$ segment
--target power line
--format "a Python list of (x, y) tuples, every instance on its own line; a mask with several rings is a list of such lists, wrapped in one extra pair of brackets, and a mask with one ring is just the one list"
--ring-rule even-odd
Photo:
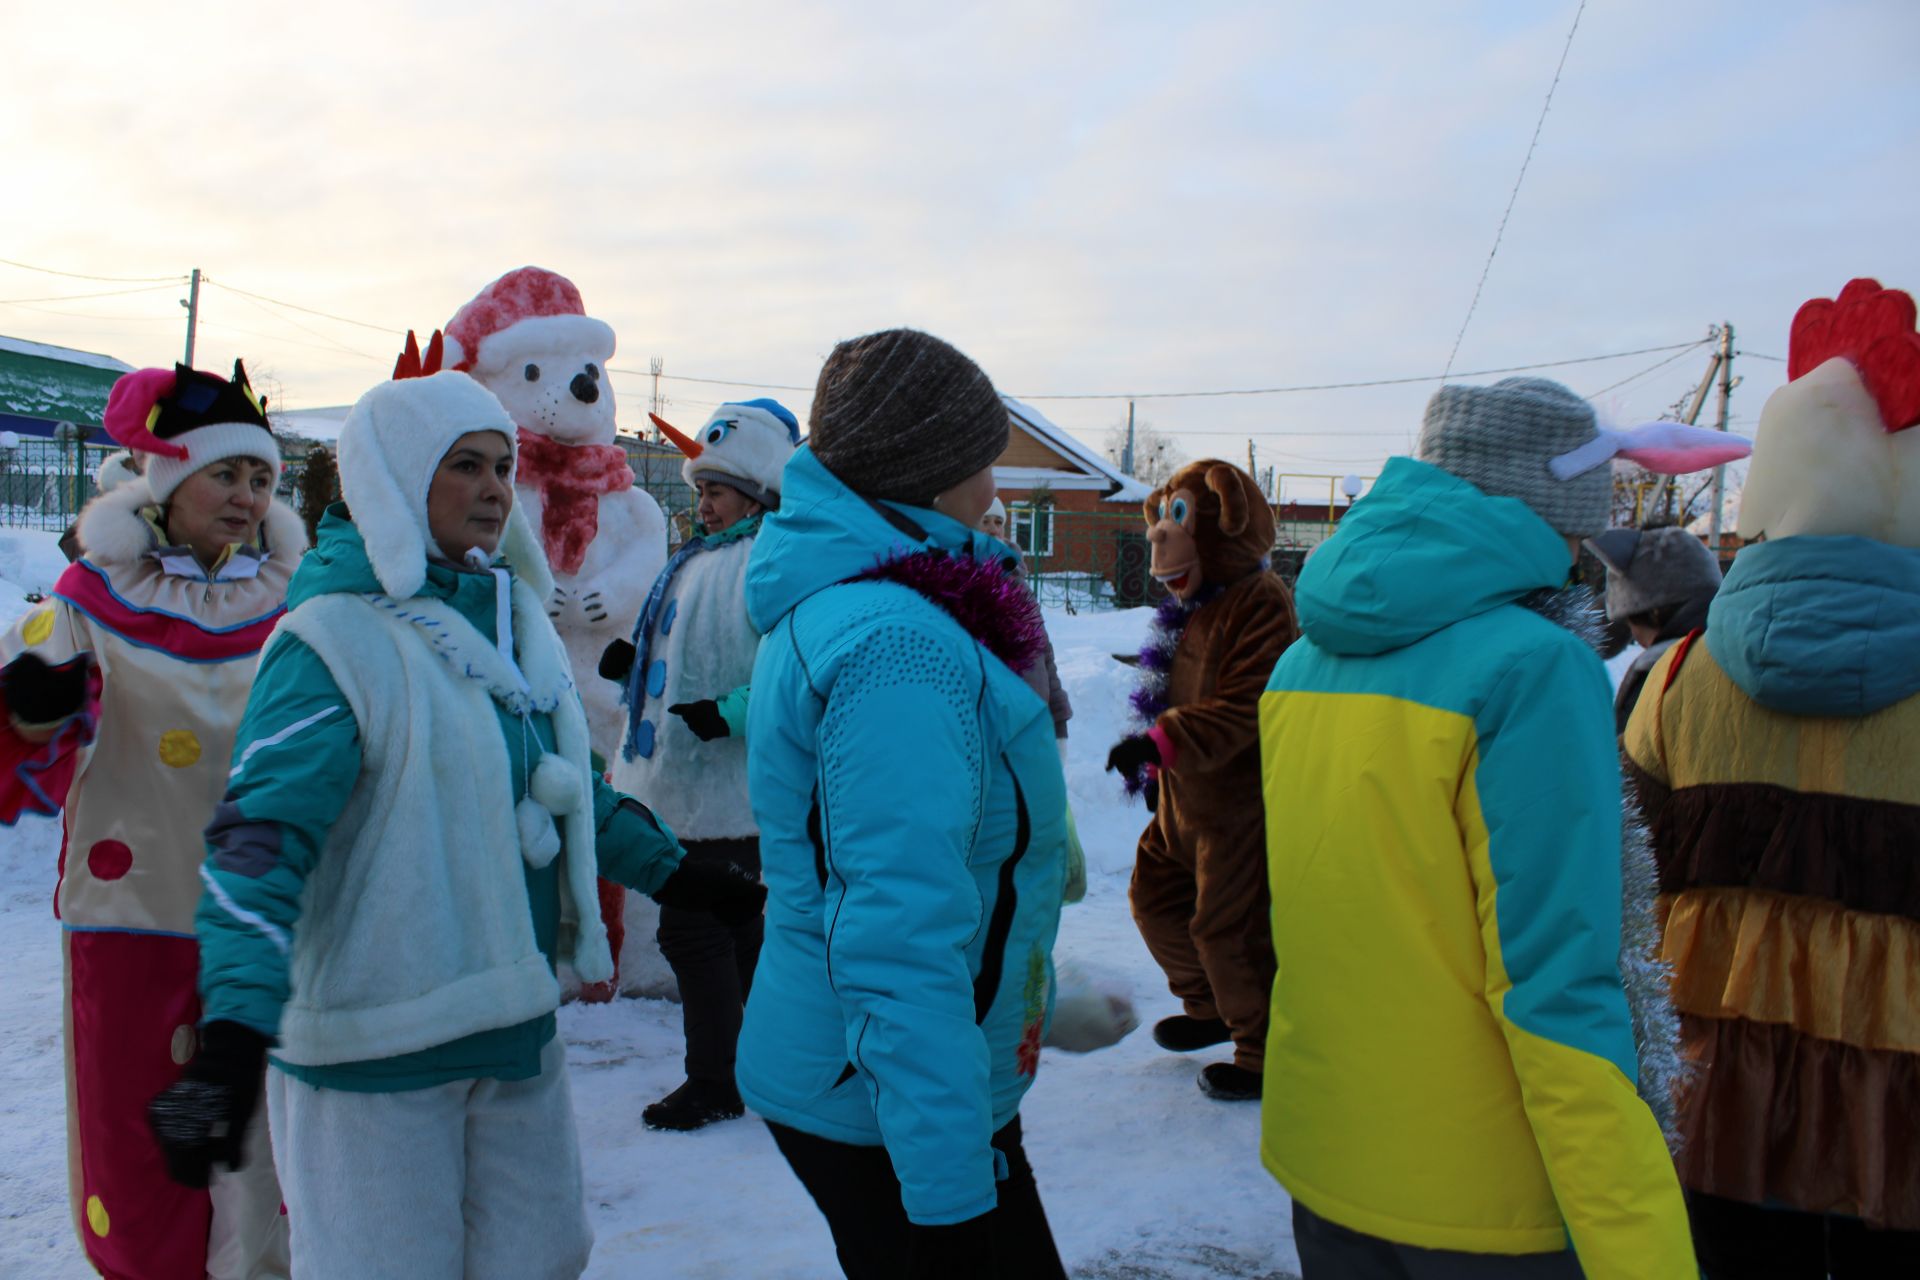
[(1783, 364), (1788, 362), (1786, 358), (1749, 351), (1741, 350), (1735, 354), (1743, 357), (1759, 359)]
[(1469, 378), (1591, 363), (1639, 355), (1689, 349), (1699, 346), (1699, 340), (1515, 366), (1450, 373), (1260, 388), (1143, 393), (1021, 394), (1014, 397), (1023, 400), (1124, 400), (1171, 399), (1288, 394), (1442, 381), (1449, 377)]
[(0, 258), (0, 264), (34, 272), (74, 279), (114, 283), (183, 283), (187, 278), (185, 273), (164, 277), (123, 277), (85, 274), (46, 268), (12, 260)]
[(1539, 139), (1587, 0), (1580, 0), (1573, 23), (1569, 31), (1534, 131), (1501, 220), (1468, 309), (1455, 339), (1443, 377), (1451, 375), (1452, 367), (1480, 298)]
[(133, 288), (77, 294), (47, 296), (11, 299), (0, 299), (0, 305), (23, 305), (39, 303), (58, 302), (120, 296), (153, 292), (174, 287), (179, 281), (173, 281), (165, 284), (149, 285)]
[(390, 336), (402, 332), (404, 328), (368, 322), (321, 311), (241, 289), (203, 275), (202, 283), (215, 285), (223, 290), (262, 302), (327, 319), (374, 330)]
[(1649, 367), (1589, 394), (1583, 397), (1590, 400), (1638, 380), (1684, 357), (1691, 351), (1712, 341), (1709, 337), (1662, 359)]
[[(700, 384), (757, 389), (796, 391), (812, 391), (815, 387), (786, 384), (774, 384), (663, 373), (659, 375), (663, 380), (683, 381)], [(618, 367), (608, 366), (608, 372), (647, 378), (652, 376), (651, 372)]]
[(293, 327), (331, 345), (332, 349), (364, 359), (378, 362), (381, 358), (348, 346), (315, 329), (289, 317), (272, 311), (252, 300), (252, 295), (228, 288), (228, 292), (236, 293), (254, 309), (276, 321)]

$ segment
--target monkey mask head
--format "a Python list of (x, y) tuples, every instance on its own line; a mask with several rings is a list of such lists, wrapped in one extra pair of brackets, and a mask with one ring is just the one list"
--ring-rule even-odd
[(1271, 551), (1275, 532), (1273, 512), (1255, 481), (1243, 470), (1223, 461), (1210, 459), (1191, 463), (1177, 472), (1143, 504), (1151, 552), (1150, 573), (1179, 599), (1190, 602), (1208, 581), (1224, 587), (1258, 568)]

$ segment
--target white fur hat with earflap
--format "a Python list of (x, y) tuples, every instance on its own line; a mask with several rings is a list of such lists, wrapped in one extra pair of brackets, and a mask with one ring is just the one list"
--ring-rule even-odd
[(782, 471), (799, 444), (799, 424), (792, 412), (773, 399), (759, 399), (720, 405), (703, 426), (689, 438), (656, 415), (649, 417), (686, 456), (681, 473), (689, 485), (712, 480), (731, 486), (768, 509), (778, 507)]
[[(427, 497), (438, 465), (461, 435), (490, 429), (515, 442), (515, 426), (496, 397), (465, 373), (449, 371), (379, 383), (355, 403), (340, 433), (337, 452), (342, 495), (363, 538), (374, 572), (388, 595), (400, 600), (416, 595), (425, 583), (428, 555), (459, 556), (463, 549), (435, 548), (428, 528)], [(552, 590), (551, 574), (533, 529), (516, 502), (510, 513), (499, 550), (510, 566), (543, 600)]]

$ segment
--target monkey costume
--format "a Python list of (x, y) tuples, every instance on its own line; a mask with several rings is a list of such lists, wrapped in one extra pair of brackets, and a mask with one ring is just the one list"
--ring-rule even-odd
[(1277, 659), (1298, 634), (1290, 591), (1266, 563), (1276, 531), (1272, 509), (1250, 475), (1226, 462), (1205, 459), (1182, 468), (1145, 502), (1154, 576), (1171, 591), (1142, 659), (1143, 686), (1133, 699), (1143, 730), (1114, 747), (1108, 767), (1124, 774), (1132, 791), (1146, 790), (1153, 816), (1140, 839), (1131, 890), (1132, 910), (1144, 940), (1186, 1012), (1155, 1027), (1155, 1038), (1166, 1048), (1185, 1050), (1233, 1040), (1234, 1062), (1204, 1068), (1199, 1087), (1219, 1098), (1257, 1098), (1275, 962), (1271, 944), (1257, 716), (1258, 701)]

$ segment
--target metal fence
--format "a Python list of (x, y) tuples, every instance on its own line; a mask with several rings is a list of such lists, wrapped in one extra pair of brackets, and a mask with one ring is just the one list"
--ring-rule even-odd
[(93, 476), (100, 463), (118, 447), (40, 438), (20, 438), (17, 443), (0, 447), (0, 525), (63, 532), (97, 491)]

